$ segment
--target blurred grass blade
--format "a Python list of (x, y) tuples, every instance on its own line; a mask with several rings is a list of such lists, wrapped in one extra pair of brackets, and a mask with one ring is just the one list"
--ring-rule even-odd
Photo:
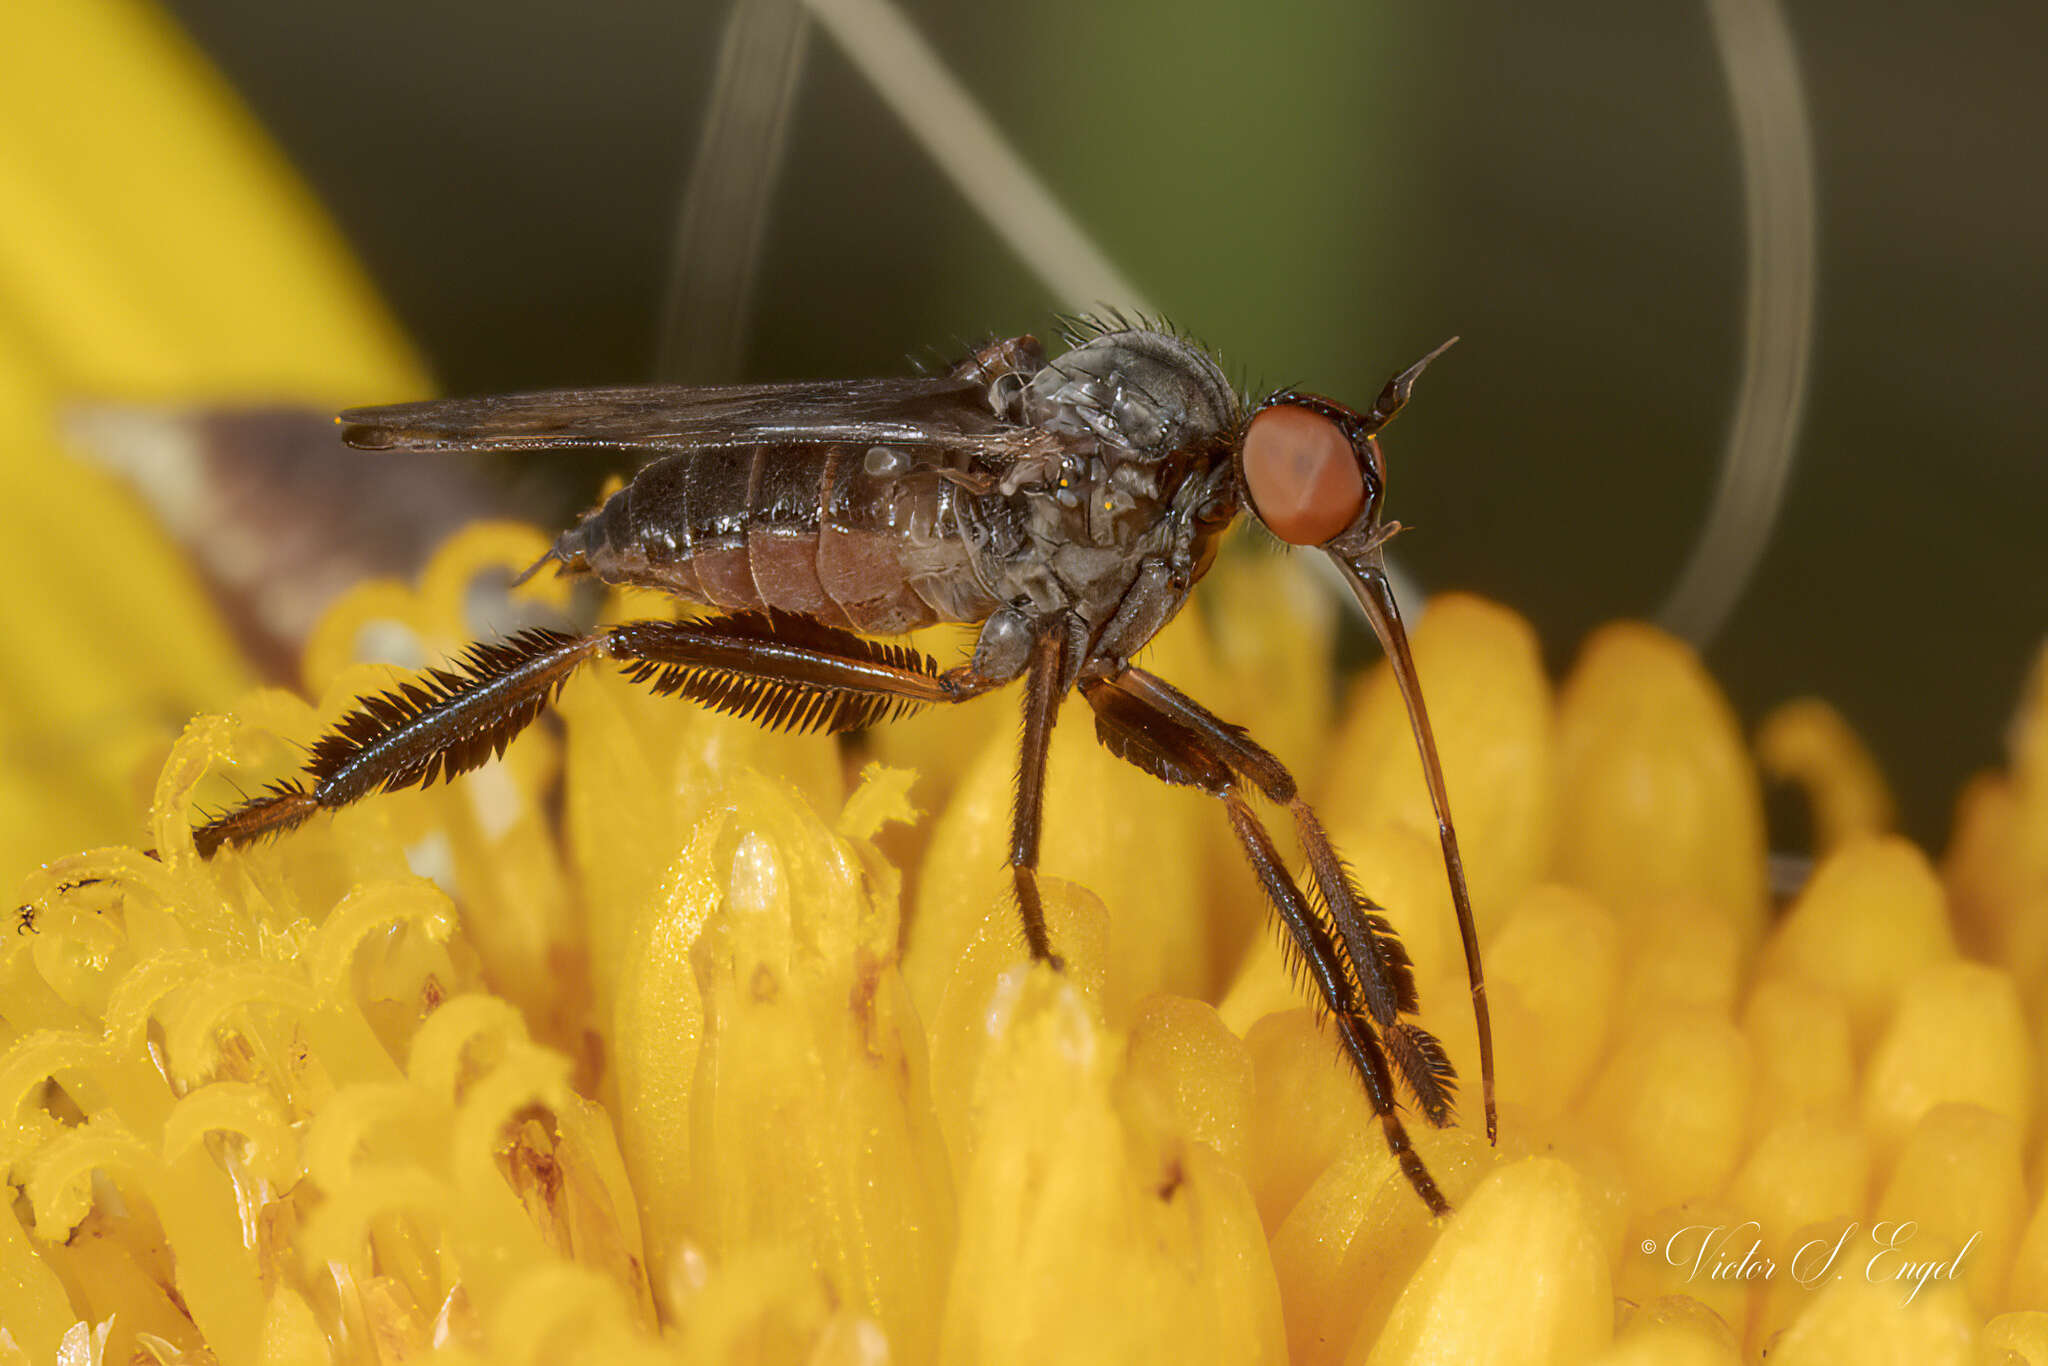
[(1744, 189), (1747, 253), (1747, 279), (1742, 377), (1713, 504), (1684, 571), (1657, 615), (1661, 624), (1702, 647), (1715, 638), (1745, 590), (1770, 540), (1796, 454), (1809, 374), (1815, 291), (1815, 187), (1810, 125), (1797, 58), (1788, 26), (1774, 0), (1709, 0), (1708, 9), (1735, 111)]
[(695, 383), (729, 382), (740, 377), (749, 328), (753, 290), (771, 204), (780, 177), (789, 118), (801, 79), (809, 26), (802, 0), (736, 0), (727, 22), (698, 149), (684, 189), (657, 352), (657, 378)]
[(961, 193), (1066, 309), (1089, 310), (1106, 304), (1152, 317), (1158, 314), (1066, 211), (931, 48), (888, 0), (807, 0), (808, 8)]

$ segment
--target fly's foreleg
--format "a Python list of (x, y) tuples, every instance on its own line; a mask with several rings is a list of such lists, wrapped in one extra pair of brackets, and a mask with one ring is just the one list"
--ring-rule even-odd
[[(1298, 886), (1241, 787), (1240, 743), (1264, 755), (1291, 790), (1284, 768), (1232, 728), (1208, 718), (1236, 739), (1227, 744), (1212, 730), (1189, 725), (1128, 681), (1140, 671), (1130, 670), (1115, 679), (1088, 679), (1081, 688), (1097, 714), (1098, 736), (1112, 752), (1168, 783), (1195, 787), (1223, 801), (1233, 830), (1324, 1004), (1382, 1126), (1388, 1147), (1407, 1180), (1434, 1214), (1450, 1209), (1397, 1114), (1394, 1080), (1397, 1074), (1433, 1124), (1449, 1121), (1452, 1074), (1439, 1042), (1412, 1021), (1399, 1018), (1404, 1009), (1380, 1010), (1365, 980), (1372, 971), (1351, 947), (1359, 930), (1342, 924), (1348, 910), (1310, 899)], [(1405, 953), (1399, 954), (1396, 974), (1406, 991), (1388, 988), (1412, 1010), (1414, 1003)], [(1396, 953), (1400, 948), (1382, 919), (1378, 925)]]
[[(1399, 1014), (1414, 1013), (1418, 1003), (1409, 959), (1381, 909), (1358, 890), (1349, 870), (1285, 766), (1238, 727), (1226, 723), (1167, 682), (1143, 670), (1132, 667), (1116, 678), (1114, 685), (1200, 735), (1216, 754), (1271, 801), (1288, 808), (1310, 866), (1317, 892), (1356, 963), (1367, 1004), (1383, 1029)], [(1469, 983), (1478, 1041), (1484, 1115), (1489, 1141), (1498, 1134), (1490, 1012), (1477, 956), (1468, 955)], [(1440, 1125), (1450, 1122), (1449, 1097), (1421, 1092), (1417, 1095), (1430, 1122)]]

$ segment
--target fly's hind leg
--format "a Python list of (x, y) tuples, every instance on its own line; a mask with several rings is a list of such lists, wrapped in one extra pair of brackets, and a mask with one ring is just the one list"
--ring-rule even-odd
[(306, 773), (198, 827), (194, 840), (202, 857), (288, 830), (320, 811), (338, 809), (373, 793), (427, 785), (483, 765), (540, 715), (576, 669), (596, 658), (609, 658), (657, 694), (681, 696), (768, 727), (835, 732), (874, 724), (918, 706), (960, 701), (984, 689), (969, 669), (940, 674), (929, 658), (905, 646), (874, 641), (799, 618), (768, 614), (744, 614), (693, 621), (635, 621), (581, 636), (532, 629), (504, 641), (474, 646), (455, 667), (436, 670), (359, 703), (313, 746)]
[(313, 745), (304, 776), (271, 785), (266, 793), (200, 825), (193, 833), (201, 857), (211, 857), (225, 846), (244, 846), (291, 829), (322, 810), (334, 811), (373, 793), (427, 785), (482, 766), (541, 714), (570, 675), (603, 647), (605, 634), (574, 636), (535, 628), (501, 641), (474, 645), (452, 668), (433, 669), (382, 694), (364, 698)]
[(1407, 1016), (1416, 1006), (1411, 967), (1385, 919), (1365, 913), (1361, 924), (1358, 902), (1332, 902), (1313, 857), (1319, 896), (1313, 900), (1298, 887), (1240, 784), (1248, 747), (1273, 766), (1266, 784), (1291, 793), (1292, 781), (1274, 759), (1231, 728), (1236, 745), (1186, 722), (1130, 682), (1137, 669), (1112, 678), (1084, 680), (1081, 689), (1096, 712), (1098, 738), (1114, 753), (1165, 782), (1199, 788), (1225, 803), (1231, 826), (1331, 1019), (1382, 1126), (1388, 1147), (1410, 1185), (1435, 1215), (1450, 1208), (1398, 1115), (1395, 1085), (1397, 1076), (1431, 1124), (1449, 1122), (1454, 1076), (1440, 1042)]

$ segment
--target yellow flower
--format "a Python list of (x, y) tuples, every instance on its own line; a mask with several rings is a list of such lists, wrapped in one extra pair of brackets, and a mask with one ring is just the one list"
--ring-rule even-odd
[(0, 867), (18, 871), (53, 852), (127, 833), (168, 734), (181, 719), (246, 689), (252, 678), (186, 562), (128, 493), (67, 455), (58, 436), (61, 406), (77, 398), (170, 400), (303, 398), (320, 402), (423, 389), (423, 378), (316, 208), (166, 19), (135, 0), (67, 0), (20, 9), (0, 54), (0, 280), (0, 422), (8, 502), (6, 592), (0, 618)]
[[(62, 126), (66, 145), (12, 139), (0, 249), (13, 351), (0, 353), (0, 428), (25, 527), (7, 594), (4, 850), (26, 868), (21, 932), (0, 934), (0, 1362), (171, 1362), (1639, 1362), (2048, 1361), (2048, 1228), (2035, 1104), (2048, 923), (2048, 657), (2025, 700), (2012, 770), (1972, 786), (1942, 868), (1891, 835), (1882, 778), (1839, 721), (1809, 705), (1767, 723), (1761, 748), (1824, 812), (1825, 858), (1789, 910), (1768, 906), (1758, 774), (1726, 703), (1687, 649), (1639, 625), (1600, 631), (1554, 696), (1527, 626), (1503, 608), (1453, 594), (1435, 601), (1415, 640), (1471, 865), (1499, 1046), (1501, 1148), (1465, 1127), (1416, 1134), (1456, 1212), (1432, 1221), (1388, 1155), (1360, 1091), (1290, 977), (1216, 803), (1154, 782), (1097, 747), (1085, 707), (1062, 718), (1048, 799), (1046, 912), (1068, 971), (1026, 967), (1004, 883), (1015, 699), (927, 713), (881, 733), (856, 771), (829, 740), (766, 734), (593, 672), (563, 694), (562, 721), (456, 785), (373, 800), (250, 852), (196, 858), (191, 811), (231, 767), (261, 782), (384, 671), (348, 661), (365, 621), (398, 619), (430, 654), (459, 648), (466, 585), (538, 554), (536, 529), (480, 525), (445, 545), (418, 585), (365, 584), (336, 605), (306, 650), (319, 707), (250, 682), (187, 569), (120, 493), (66, 461), (46, 432), (66, 395), (399, 397), (422, 384), (315, 219), (160, 20), (119, 0), (32, 9), (0, 86), (0, 127)], [(1285, 559), (1230, 556), (1147, 661), (1290, 758), (1415, 957), (1426, 1008), (1474, 1091), (1476, 1040), (1429, 811), (1391, 681), (1376, 672), (1331, 716), (1328, 612)], [(193, 714), (145, 801), (134, 788), (166, 715)], [(59, 856), (135, 830), (145, 810), (159, 862), (123, 845)], [(110, 75), (86, 92), (65, 74), (85, 51)]]

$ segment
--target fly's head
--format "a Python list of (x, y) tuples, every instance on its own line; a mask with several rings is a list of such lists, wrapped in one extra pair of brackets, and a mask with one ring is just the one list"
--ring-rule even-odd
[[(1402, 620), (1387, 577), (1382, 546), (1399, 524), (1382, 521), (1386, 471), (1377, 434), (1401, 411), (1419, 374), (1456, 341), (1455, 337), (1389, 381), (1369, 411), (1362, 414), (1321, 396), (1285, 391), (1260, 404), (1245, 427), (1233, 461), (1237, 494), (1256, 519), (1279, 539), (1292, 545), (1319, 548), (1336, 564), (1379, 639), (1404, 696), (1440, 823), (1449, 831), (1448, 809), (1428, 721)], [(1462, 879), (1454, 879), (1454, 897), (1464, 911)]]
[(1383, 542), (1399, 525), (1382, 520), (1387, 468), (1377, 434), (1402, 410), (1420, 373), (1456, 341), (1455, 337), (1388, 382), (1371, 409), (1365, 414), (1318, 395), (1283, 390), (1260, 404), (1245, 427), (1234, 456), (1235, 487), (1241, 501), (1267, 530), (1286, 544), (1323, 549), (1344, 570), (1356, 593), (1367, 580), (1384, 585)]

